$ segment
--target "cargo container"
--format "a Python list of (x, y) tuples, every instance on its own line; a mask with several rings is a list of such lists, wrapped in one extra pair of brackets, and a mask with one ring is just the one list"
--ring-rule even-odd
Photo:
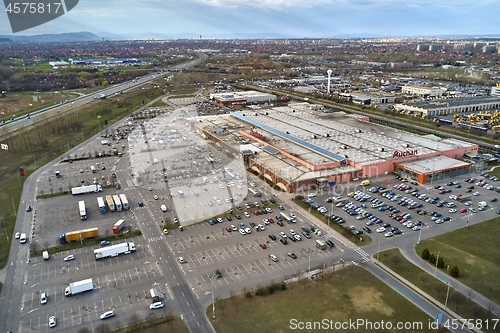
[(104, 201), (102, 197), (98, 197), (97, 200), (98, 205), (101, 213), (105, 213), (106, 211), (106, 207)]
[(77, 294), (92, 290), (93, 288), (93, 282), (92, 277), (88, 279), (75, 282), (69, 284), (69, 286), (65, 288), (65, 296), (69, 297)]
[(108, 195), (104, 198), (106, 198), (106, 202), (110, 211), (112, 212), (115, 211), (115, 205), (113, 199), (111, 195)]
[(122, 209), (125, 210), (126, 210), (130, 208), (129, 205), (127, 198), (126, 198), (125, 194), (121, 194), (119, 195), (122, 205)]
[(101, 248), (94, 250), (94, 256), (96, 260), (105, 258), (109, 257), (113, 257), (117, 256), (121, 254), (128, 254), (132, 252), (135, 252), (136, 250), (135, 244), (132, 242), (127, 242), (119, 244)]
[(73, 195), (83, 194), (95, 192), (100, 192), (102, 191), (102, 187), (99, 185), (94, 185), (96, 184), (92, 185), (76, 187), (71, 189)]
[(96, 237), (99, 235), (98, 228), (88, 228), (90, 229), (86, 229), (70, 232), (69, 232), (60, 236), (60, 244), (65, 244), (69, 242), (83, 240), (81, 239), (86, 239)]
[(125, 220), (121, 219), (114, 224), (113, 228), (113, 232), (114, 234), (118, 234), (126, 225), (125, 224)]
[(116, 211), (122, 211), (122, 204), (120, 199), (118, 195), (113, 195), (113, 200), (115, 204), (115, 207)]

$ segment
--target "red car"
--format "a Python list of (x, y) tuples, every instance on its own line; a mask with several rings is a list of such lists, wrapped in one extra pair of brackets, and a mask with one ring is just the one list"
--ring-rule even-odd
[(468, 193), (472, 192), (472, 189), (468, 189), (464, 192)]
[(260, 243), (259, 245), (262, 249), (266, 249), (266, 245), (264, 243)]
[(274, 220), (271, 218), (270, 218), (267, 220), (271, 223), (274, 223)]
[(257, 211), (257, 210), (252, 213), (255, 215), (259, 215), (260, 214), (259, 211)]
[(467, 208), (462, 208), (462, 210), (461, 208), (459, 212), (462, 213), (463, 213), (467, 212)]
[(228, 227), (224, 229), (228, 232), (231, 232), (232, 230), (232, 229)]

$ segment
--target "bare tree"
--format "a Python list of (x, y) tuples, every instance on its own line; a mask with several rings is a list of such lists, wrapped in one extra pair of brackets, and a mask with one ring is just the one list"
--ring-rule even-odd
[(44, 247), (47, 251), (48, 250), (50, 246), (50, 242), (49, 241), (45, 241), (44, 243)]
[(120, 330), (122, 327), (120, 320), (117, 320), (114, 325), (115, 329), (116, 330)]
[(423, 287), (425, 284), (429, 279), (429, 275), (427, 273), (423, 272), (424, 273), (420, 273), (419, 276), (419, 277), (422, 282)]
[(391, 257), (391, 260), (394, 265), (395, 266), (396, 266), (402, 262), (402, 260), (400, 256), (395, 255)]
[(156, 330), (157, 325), (154, 325), (154, 321), (156, 318), (157, 317), (154, 312), (149, 312), (146, 317), (146, 321), (147, 321), (150, 326), (154, 327), (155, 332)]
[(440, 283), (439, 283), (434, 286), (434, 290), (438, 293), (439, 296), (441, 296), (441, 294), (445, 293), (447, 289), (447, 288), (444, 284)]
[(128, 323), (132, 331), (140, 329), (143, 321), (143, 319), (139, 314), (135, 313), (133, 313), (130, 317), (128, 321)]
[(30, 250), (34, 252), (33, 253), (35, 256), (37, 252), (36, 252), (38, 248), (38, 243), (36, 242), (31, 242), (29, 248), (30, 246)]
[(96, 333), (110, 333), (112, 330), (110, 326), (106, 323), (101, 323), (103, 324), (98, 325), (95, 330)]
[(92, 333), (92, 332), (89, 328), (85, 327), (81, 328), (76, 332), (79, 333)]
[(466, 297), (459, 292), (458, 291), (455, 291), (449, 296), (449, 300), (454, 303), (455, 303), (455, 310), (457, 310), (460, 304), (464, 303), (466, 301)]

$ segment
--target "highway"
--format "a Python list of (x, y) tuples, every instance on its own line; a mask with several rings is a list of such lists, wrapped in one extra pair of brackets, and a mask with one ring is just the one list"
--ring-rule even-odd
[[(94, 97), (102, 94), (109, 96), (128, 92), (165, 76), (174, 74), (167, 69), (153, 74), (149, 74), (134, 80), (115, 85), (112, 85), (104, 89), (91, 94), (85, 95), (69, 100), (65, 103), (51, 106), (38, 110), (27, 115), (20, 116), (0, 124), (0, 141), (11, 133), (27, 126), (36, 126), (37, 122), (41, 122), (53, 117), (58, 116), (66, 112), (70, 112), (75, 108), (91, 103), (99, 102)], [(181, 69), (189, 68), (198, 64), (208, 57), (205, 53), (198, 53), (198, 58), (192, 61), (180, 64), (174, 68)]]

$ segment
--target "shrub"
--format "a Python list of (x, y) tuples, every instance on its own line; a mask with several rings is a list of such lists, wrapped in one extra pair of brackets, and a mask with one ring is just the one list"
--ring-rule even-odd
[(450, 271), (450, 275), (453, 277), (455, 277), (455, 278), (459, 276), (459, 269), (456, 265), (452, 267)]
[(430, 254), (429, 258), (429, 262), (434, 265), (436, 263), (436, 259), (437, 260), (435, 255), (434, 254)]
[(429, 252), (428, 248), (426, 248), (422, 251), (421, 258), (424, 260), (429, 260), (430, 254), (430, 250)]
[(445, 264), (444, 259), (441, 257), (440, 256), (437, 262), (437, 267), (440, 268), (444, 268)]

